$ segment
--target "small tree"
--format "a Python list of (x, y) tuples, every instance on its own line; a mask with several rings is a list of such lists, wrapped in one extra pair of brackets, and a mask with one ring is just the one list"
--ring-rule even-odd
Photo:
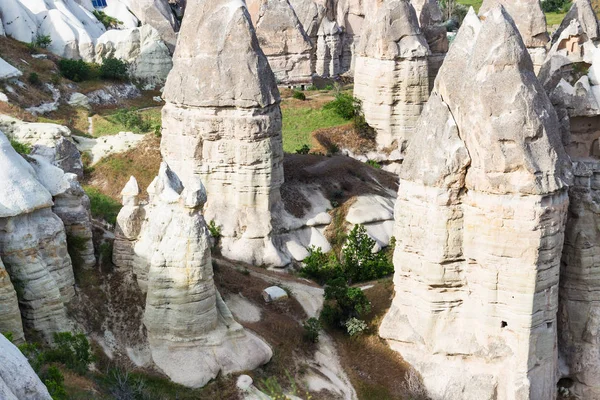
[(104, 79), (121, 80), (126, 80), (128, 75), (128, 64), (120, 59), (111, 57), (104, 59), (100, 68), (100, 77)]
[(343, 261), (342, 266), (347, 277), (353, 282), (366, 281), (383, 277), (393, 273), (394, 269), (392, 264), (384, 252), (380, 252), (374, 253), (373, 250), (376, 245), (375, 241), (369, 237), (363, 225), (355, 225), (350, 233), (346, 244), (342, 251), (343, 255)]

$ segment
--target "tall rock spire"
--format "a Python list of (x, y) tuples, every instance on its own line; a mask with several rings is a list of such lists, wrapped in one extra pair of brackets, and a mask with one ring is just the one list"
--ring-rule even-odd
[(215, 0), (193, 3), (188, 6), (174, 57), (174, 67), (168, 78), (164, 94), (167, 103), (163, 110), (163, 125), (161, 149), (164, 159), (185, 184), (192, 178), (199, 178), (204, 182), (209, 199), (204, 211), (205, 218), (221, 227), (221, 245), (223, 254), (227, 257), (256, 264), (283, 265), (288, 262), (275, 247), (272, 239), (281, 205), (280, 187), (283, 181), (283, 150), (282, 146), (280, 100), (274, 76), (260, 47), (247, 10), (242, 0)]
[(531, 59), (512, 19), (500, 5), (490, 10), (482, 21), (470, 10), (441, 68), (432, 94), (423, 112), (404, 162), (395, 213), (395, 299), (380, 328), (380, 335), (420, 372), (432, 397), (443, 399), (552, 399), (556, 391), (556, 316), (558, 301), (558, 278), (568, 200), (563, 176), (568, 162), (560, 141), (557, 116), (546, 94), (535, 76)]

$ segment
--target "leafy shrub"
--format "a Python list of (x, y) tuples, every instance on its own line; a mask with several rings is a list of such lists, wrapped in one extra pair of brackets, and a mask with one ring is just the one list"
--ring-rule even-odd
[(93, 73), (91, 65), (82, 60), (61, 59), (58, 63), (59, 70), (64, 77), (75, 82), (79, 82), (91, 79), (93, 75)]
[(382, 169), (381, 164), (374, 160), (367, 160), (366, 164), (367, 163), (370, 166), (377, 169)]
[(554, 12), (557, 13), (567, 13), (571, 7), (572, 2), (568, 0), (545, 0), (541, 2), (541, 6), (542, 10), (546, 13)]
[(13, 334), (12, 332), (3, 332), (2, 334), (6, 339), (12, 343), (14, 339)]
[(334, 86), (330, 84), (328, 85), (326, 85), (323, 90), (328, 91), (330, 91), (334, 89)]
[(83, 188), (90, 199), (92, 217), (100, 219), (103, 219), (107, 222), (113, 225), (116, 223), (116, 218), (121, 208), (121, 204), (110, 197), (103, 194), (96, 188), (87, 186)]
[(310, 318), (303, 324), (304, 330), (304, 335), (306, 339), (314, 343), (317, 343), (319, 339), (319, 335), (322, 328), (321, 324), (319, 320), (315, 318)]
[(322, 252), (321, 248), (317, 248), (312, 245), (309, 249), (309, 255), (303, 261), (304, 266), (299, 273), (304, 277), (312, 279), (321, 284), (325, 283), (332, 279), (342, 276), (344, 276), (344, 272), (337, 258), (333, 252), (326, 254)]
[(30, 154), (31, 150), (31, 146), (27, 144), (19, 142), (19, 141), (12, 139), (10, 141), (11, 145), (16, 152), (22, 155), (25, 155)]
[(40, 78), (38, 74), (34, 72), (33, 72), (29, 74), (28, 78), (28, 82), (32, 84), (33, 85), (37, 86), (41, 84), (41, 82)]
[(352, 317), (345, 322), (345, 324), (347, 331), (350, 336), (355, 336), (362, 333), (367, 329), (367, 325), (365, 321)]
[(46, 361), (46, 354), (38, 343), (31, 343), (27, 342), (18, 346), (19, 349), (24, 356), (28, 359), (29, 363), (36, 373), (40, 371), (41, 367), (43, 366)]
[(128, 75), (128, 64), (122, 60), (115, 58), (111, 57), (103, 60), (103, 62), (99, 69), (100, 77), (104, 79), (121, 80), (126, 80)]
[(50, 366), (44, 374), (40, 377), (46, 386), (53, 400), (67, 400), (68, 398), (64, 385), (64, 377), (60, 370), (55, 366)]
[(108, 15), (104, 12), (100, 10), (95, 10), (92, 12), (97, 19), (104, 25), (106, 29), (117, 29), (121, 24), (122, 26), (123, 22), (115, 18)]
[(74, 335), (69, 332), (54, 333), (54, 347), (50, 349), (46, 352), (46, 361), (51, 362), (59, 362), (65, 364), (68, 368), (73, 370), (82, 375), (87, 371), (89, 366), (94, 359), (89, 342), (84, 334), (80, 333)]
[(221, 227), (217, 225), (216, 224), (214, 220), (211, 220), (208, 226), (209, 231), (211, 236), (216, 240), (218, 241), (222, 236), (221, 229)]
[(367, 235), (366, 228), (362, 225), (355, 225), (348, 236), (348, 240), (342, 251), (343, 255), (343, 269), (348, 279), (353, 282), (358, 282), (381, 278), (394, 272), (394, 268), (392, 263), (384, 252), (373, 253), (376, 242)]
[(30, 51), (34, 51), (40, 48), (46, 49), (52, 42), (51, 36), (49, 35), (42, 35), (38, 34), (34, 40), (33, 42), (27, 44), (27, 46)]
[(141, 114), (137, 111), (133, 109), (121, 109), (111, 116), (113, 119), (124, 126), (128, 129), (139, 132), (146, 132), (150, 131), (155, 128), (152, 124), (148, 119), (144, 119)]
[(347, 282), (342, 276), (329, 281), (325, 289), (324, 295), (326, 302), (320, 317), (322, 321), (331, 326), (343, 327), (350, 318), (356, 318), (361, 316), (370, 312), (371, 306), (369, 301), (366, 296), (360, 288), (349, 287)]
[(294, 90), (293, 94), (293, 98), (296, 99), (303, 101), (307, 100), (306, 99), (306, 96), (302, 91)]
[(351, 95), (344, 93), (339, 93), (334, 100), (328, 103), (324, 107), (324, 109), (329, 109), (333, 111), (341, 117), (347, 120), (352, 119), (355, 115), (355, 99)]
[(310, 150), (310, 147), (306, 144), (305, 143), (302, 147), (296, 150), (296, 154), (302, 154), (304, 155), (309, 154)]

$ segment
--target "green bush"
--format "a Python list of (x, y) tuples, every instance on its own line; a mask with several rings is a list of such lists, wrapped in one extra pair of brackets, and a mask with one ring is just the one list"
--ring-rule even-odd
[(371, 309), (371, 305), (366, 296), (360, 288), (349, 287), (347, 282), (342, 276), (329, 281), (325, 289), (324, 297), (326, 301), (326, 305), (321, 313), (320, 319), (325, 323), (331, 326), (338, 327), (344, 327), (346, 322), (351, 318), (356, 318), (369, 313)]
[(321, 324), (319, 320), (315, 318), (310, 318), (303, 324), (304, 330), (304, 335), (306, 339), (314, 343), (317, 343), (319, 339), (319, 335), (322, 328)]
[(40, 371), (41, 367), (43, 366), (46, 361), (46, 354), (38, 343), (25, 343), (18, 346), (19, 349), (24, 356), (28, 359), (29, 363), (36, 373)]
[(30, 154), (31, 150), (31, 146), (27, 144), (23, 143), (20, 142), (16, 140), (10, 139), (10, 143), (14, 150), (18, 153), (22, 155), (25, 155)]
[(368, 160), (366, 163), (370, 166), (377, 169), (381, 169), (383, 167), (377, 161), (373, 160)]
[(302, 147), (296, 150), (296, 154), (302, 154), (304, 155), (309, 154), (310, 150), (310, 147), (306, 144), (305, 143)]
[(323, 253), (321, 249), (312, 246), (308, 248), (310, 254), (303, 261), (304, 266), (300, 271), (301, 276), (314, 280), (320, 284), (324, 284), (330, 280), (340, 277), (344, 277), (344, 272), (334, 252), (327, 254)]
[(12, 332), (3, 332), (2, 334), (6, 339), (12, 343), (14, 339), (13, 334)]
[(541, 2), (541, 6), (542, 10), (546, 13), (554, 12), (555, 13), (567, 13), (571, 7), (572, 2), (568, 0), (545, 0)]
[(306, 99), (306, 96), (302, 91), (294, 90), (293, 94), (293, 98), (296, 99), (303, 101), (307, 100)]
[(208, 223), (208, 228), (211, 236), (217, 241), (222, 237), (221, 228), (221, 227), (216, 224), (214, 220), (211, 220), (209, 224)]
[(32, 84), (33, 85), (38, 86), (42, 83), (38, 74), (34, 72), (33, 72), (29, 74), (28, 78), (28, 82)]
[(27, 46), (30, 51), (34, 51), (40, 48), (46, 49), (51, 43), (52, 41), (51, 36), (47, 35), (42, 35), (38, 34), (34, 40), (33, 42), (27, 44)]
[(104, 12), (100, 10), (95, 10), (91, 13), (105, 26), (106, 29), (117, 29), (121, 24), (122, 26), (123, 22), (115, 18), (108, 15)]
[(93, 69), (91, 65), (82, 60), (61, 59), (58, 63), (59, 70), (64, 77), (75, 82), (80, 82), (91, 79), (93, 76)]
[(102, 79), (121, 80), (126, 80), (128, 76), (128, 64), (122, 60), (115, 58), (111, 57), (103, 60), (103, 62), (99, 69), (100, 76)]
[(392, 274), (394, 270), (393, 264), (384, 252), (373, 253), (372, 250), (377, 243), (369, 237), (363, 225), (355, 225), (349, 234), (346, 244), (342, 250), (343, 256), (343, 267), (346, 277), (352, 282), (358, 282), (376, 279)]
[(354, 97), (348, 94), (344, 93), (339, 93), (334, 100), (328, 103), (323, 108), (333, 110), (336, 114), (345, 119), (348, 120), (352, 119), (356, 115), (355, 101)]
[(127, 128), (137, 132), (148, 132), (155, 128), (152, 124), (148, 119), (144, 119), (141, 114), (137, 111), (133, 109), (121, 109), (111, 116), (116, 122), (121, 124)]
[(367, 330), (367, 325), (365, 321), (358, 319), (354, 317), (349, 318), (345, 323), (346, 330), (347, 328), (347, 333), (351, 336), (355, 336), (360, 334)]
[(92, 363), (94, 359), (89, 342), (84, 334), (80, 333), (74, 335), (69, 332), (54, 333), (54, 346), (50, 349), (46, 351), (46, 361), (51, 362), (57, 362), (65, 364), (68, 368), (73, 370), (82, 375), (86, 373), (90, 364)]
[(53, 400), (67, 400), (68, 398), (64, 385), (64, 377), (60, 370), (55, 366), (50, 366), (44, 374), (40, 377), (46, 386)]
[(103, 194), (96, 188), (87, 186), (83, 188), (90, 199), (92, 216), (99, 219), (103, 219), (107, 222), (113, 225), (116, 223), (116, 218), (121, 208), (121, 204), (110, 197)]

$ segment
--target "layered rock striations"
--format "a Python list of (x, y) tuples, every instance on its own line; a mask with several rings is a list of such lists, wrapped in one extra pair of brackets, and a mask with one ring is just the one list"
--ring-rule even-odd
[(429, 48), (421, 32), (415, 11), (408, 0), (392, 0), (382, 4), (374, 17), (370, 19), (364, 28), (360, 42), (356, 50), (357, 56), (355, 64), (354, 96), (362, 101), (362, 107), (366, 120), (377, 132), (377, 143), (379, 148), (387, 148), (394, 146), (404, 150), (413, 132), (424, 105), (429, 97), (429, 81), (428, 64)]
[[(163, 161), (158, 175), (149, 188), (150, 203), (141, 207), (135, 194), (138, 190), (135, 181), (130, 181), (124, 190), (124, 209), (120, 212), (118, 220), (122, 234), (128, 236), (134, 243), (132, 247), (135, 253), (134, 269), (143, 288), (147, 291), (144, 321), (154, 363), (175, 382), (194, 387), (202, 386), (219, 374), (253, 369), (267, 362), (272, 354), (271, 349), (257, 337), (243, 329), (233, 318), (214, 285), (210, 248), (211, 241), (207, 226), (202, 214), (202, 208), (206, 200), (206, 192), (198, 177), (189, 177), (185, 187)], [(143, 221), (138, 217), (143, 209)]]
[(1, 259), (0, 260), (0, 333), (6, 334), (10, 333), (14, 342), (17, 343), (21, 343), (24, 339), (24, 335), (21, 317), (19, 308), (17, 295), (13, 285), (9, 276)]
[(59, 217), (52, 212), (52, 196), (49, 190), (41, 183), (32, 166), (16, 153), (5, 136), (0, 134), (0, 179), (5, 186), (0, 195), (0, 255), (18, 295), (23, 325), (50, 342), (54, 332), (71, 330), (66, 314), (65, 304), (74, 296), (74, 279), (71, 259), (67, 251), (66, 235), (63, 223)]
[(509, 15), (513, 18), (533, 61), (535, 71), (538, 72), (545, 59), (547, 51), (546, 47), (550, 40), (547, 29), (545, 15), (541, 8), (541, 4), (539, 0), (485, 0), (482, 4), (478, 14), (483, 15), (499, 4), (504, 6)]
[(446, 27), (443, 25), (444, 21), (440, 8), (436, 0), (411, 0), (411, 3), (415, 9), (419, 23), (419, 25), (428, 44), (430, 52), (428, 59), (429, 78), (430, 84), (430, 90), (432, 90), (435, 79), (444, 59), (449, 47)]
[(287, 84), (310, 83), (312, 78), (311, 61), (312, 43), (288, 0), (264, 0), (260, 8), (256, 24), (256, 34), (261, 48), (266, 56), (278, 82)]
[[(272, 238), (281, 208), (280, 187), (283, 179), (280, 99), (273, 74), (256, 38), (247, 9), (241, 0), (220, 0), (188, 5), (174, 58), (174, 67), (167, 80), (164, 96), (167, 103), (163, 109), (163, 124), (161, 150), (165, 160), (185, 185), (192, 179), (200, 178), (206, 187), (209, 198), (204, 210), (205, 218), (220, 227), (222, 252), (227, 257), (256, 264), (284, 265), (289, 261), (277, 251)], [(197, 41), (196, 37), (211, 37), (211, 41)]]
[(558, 318), (559, 376), (566, 384), (570, 393), (580, 398), (598, 398), (600, 394), (600, 360), (597, 356), (600, 346), (598, 335), (600, 327), (598, 300), (600, 262), (598, 256), (600, 249), (600, 125), (600, 50), (598, 46), (598, 21), (588, 0), (577, 0), (552, 39), (553, 45), (539, 75), (558, 113), (562, 117), (563, 141), (573, 162), (573, 182), (569, 189), (570, 204), (561, 265), (559, 311)]
[(471, 9), (463, 24), (440, 71), (432, 94), (423, 112), (403, 165), (395, 214), (395, 298), (380, 328), (380, 335), (420, 372), (432, 398), (444, 399), (552, 399), (556, 395), (558, 281), (568, 199), (564, 177), (568, 172), (568, 159), (561, 144), (557, 117), (545, 92), (535, 76), (532, 61), (512, 19), (502, 7), (494, 7), (480, 20)]

